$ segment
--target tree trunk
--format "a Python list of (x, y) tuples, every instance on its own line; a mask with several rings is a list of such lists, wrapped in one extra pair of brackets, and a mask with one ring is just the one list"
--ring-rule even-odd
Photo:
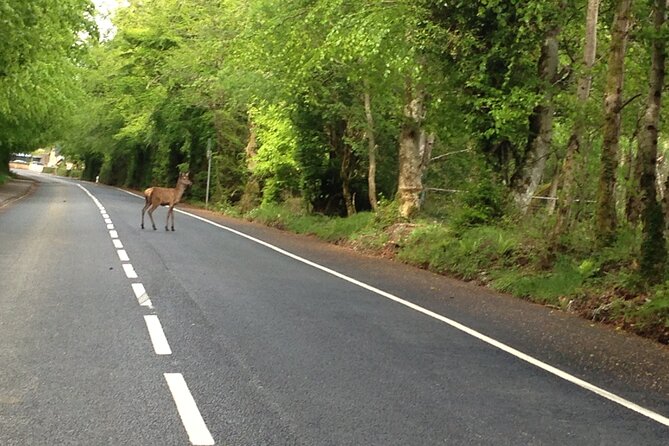
[(423, 189), (422, 182), (423, 173), (427, 167), (427, 163), (424, 159), (425, 150), (429, 147), (422, 124), (425, 115), (424, 92), (420, 90), (416, 91), (407, 81), (406, 96), (405, 117), (400, 134), (399, 149), (399, 175), (398, 188), (399, 210), (401, 218), (411, 218), (420, 208), (420, 195)]
[(258, 150), (257, 136), (254, 124), (249, 124), (249, 139), (247, 144), (245, 148), (246, 160), (247, 168), (252, 174), (257, 164), (256, 157)]
[(663, 280), (667, 255), (664, 233), (664, 215), (658, 202), (656, 189), (658, 129), (660, 120), (661, 98), (665, 75), (666, 45), (661, 32), (666, 19), (667, 0), (655, 0), (653, 9), (654, 23), (654, 32), (648, 97), (639, 137), (639, 160), (642, 164), (641, 168), (640, 185), (642, 205), (642, 212), (643, 236), (641, 248), (640, 271), (649, 283), (658, 283)]
[(0, 173), (9, 174), (9, 163), (11, 154), (9, 145), (4, 143), (0, 141)]
[(258, 150), (258, 146), (257, 137), (254, 124), (250, 122), (249, 125), (249, 139), (245, 149), (246, 163), (247, 169), (250, 174), (246, 182), (239, 204), (242, 212), (248, 212), (260, 204), (261, 185), (258, 179), (254, 173), (257, 163), (256, 158)]
[(558, 191), (559, 179), (559, 166), (556, 166), (555, 170), (549, 191), (549, 196), (548, 194), (549, 200), (547, 206), (548, 215), (553, 215), (556, 207), (557, 195)]
[(578, 110), (563, 163), (562, 172), (562, 187), (558, 196), (557, 207), (557, 220), (554, 235), (559, 236), (565, 233), (571, 223), (574, 198), (576, 165), (575, 161), (577, 154), (581, 151), (584, 128), (583, 118), (585, 106), (589, 97), (592, 84), (592, 68), (595, 61), (597, 42), (597, 25), (600, 0), (588, 0), (586, 19), (586, 30), (583, 61), (584, 73), (579, 79), (577, 91)]
[(376, 212), (377, 208), (376, 173), (376, 156), (377, 148), (375, 140), (374, 123), (371, 106), (371, 97), (367, 88), (364, 94), (364, 105), (366, 118), (367, 130), (366, 130), (368, 142), (368, 160), (369, 164), (368, 173), (368, 194), (370, 205), (373, 211)]
[(624, 61), (629, 30), (632, 0), (618, 0), (617, 7), (611, 34), (611, 39), (605, 95), (605, 109), (603, 135), (603, 143), (601, 155), (601, 167), (598, 185), (595, 233), (598, 244), (602, 246), (611, 244), (615, 237), (617, 225), (615, 193), (615, 174), (618, 156), (623, 83), (624, 77)]
[(628, 151), (623, 157), (621, 161), (621, 167), (623, 167), (624, 177), (624, 186), (622, 192), (622, 198), (619, 202), (625, 202), (625, 215), (628, 222), (634, 224), (638, 223), (642, 212), (642, 193), (638, 188), (640, 179), (643, 173), (643, 168), (644, 162), (640, 147), (635, 157), (632, 150), (633, 142), (632, 142)]
[(526, 213), (530, 203), (543, 177), (547, 158), (550, 152), (551, 145), (554, 108), (553, 103), (553, 84), (557, 78), (558, 56), (558, 40), (559, 28), (553, 27), (547, 33), (541, 49), (541, 55), (539, 61), (539, 76), (544, 85), (545, 91), (543, 100), (535, 109), (530, 119), (530, 128), (527, 153), (516, 183), (514, 198), (522, 213)]
[(657, 177), (656, 186), (658, 194), (658, 199), (663, 202), (665, 194), (664, 184), (668, 177), (668, 173), (669, 163), (666, 157), (663, 153), (658, 153), (657, 166), (656, 165), (657, 173)]
[(343, 148), (342, 153), (342, 159), (340, 171), (340, 176), (342, 183), (342, 194), (345, 204), (348, 217), (355, 215), (356, 211), (353, 197), (351, 193), (350, 184), (352, 175), (352, 171), (351, 167), (352, 163), (352, 152), (349, 145), (342, 141)]

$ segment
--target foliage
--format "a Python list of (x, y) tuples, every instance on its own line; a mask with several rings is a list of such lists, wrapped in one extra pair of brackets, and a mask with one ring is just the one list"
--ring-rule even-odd
[(516, 235), (511, 232), (501, 228), (485, 227), (477, 227), (466, 230), (459, 235), (448, 228), (437, 225), (431, 225), (415, 230), (405, 244), (398, 253), (398, 258), (413, 264), (423, 265), (434, 271), (442, 273), (447, 272), (469, 280), (476, 278), (481, 274), (502, 265), (511, 266), (515, 255), (519, 248), (519, 241)]
[(664, 282), (653, 289), (648, 299), (641, 307), (638, 311), (639, 315), (643, 317), (646, 324), (651, 323), (663, 324), (665, 329), (669, 329), (669, 282)]
[(534, 301), (558, 305), (562, 303), (559, 298), (574, 295), (580, 292), (589, 271), (580, 269), (571, 259), (564, 257), (558, 260), (554, 268), (549, 272), (529, 274), (525, 271), (512, 270), (497, 272), (494, 276), (492, 283), (493, 288), (526, 298), (530, 298)]
[(77, 62), (80, 58), (85, 44), (78, 37), (80, 33), (97, 34), (91, 17), (92, 5), (89, 0), (38, 0), (27, 2), (12, 0), (1, 0), (2, 24), (0, 37), (0, 171), (8, 171), (9, 153), (57, 140), (69, 123), (67, 117), (74, 108), (80, 93), (77, 82), (78, 72)]
[[(354, 239), (356, 243), (385, 250), (397, 249), (400, 259), (564, 307), (564, 296), (579, 297), (610, 293), (622, 302), (620, 313), (635, 313), (628, 295), (660, 294), (652, 285), (663, 281), (667, 262), (662, 253), (664, 230), (659, 223), (643, 234), (634, 222), (618, 224), (611, 245), (597, 248), (592, 241), (596, 178), (601, 169), (603, 98), (614, 8), (602, 8), (599, 18), (597, 63), (590, 72), (583, 67), (584, 8), (581, 3), (538, 0), (528, 2), (404, 0), (225, 0), (145, 0), (117, 10), (115, 35), (98, 43), (89, 0), (0, 0), (3, 22), (0, 43), (0, 173), (13, 150), (60, 142), (66, 155), (83, 163), (82, 178), (123, 186), (173, 185), (179, 172), (187, 166), (194, 181), (186, 196), (195, 202), (204, 202), (210, 161), (210, 207), (236, 214), (248, 213), (249, 218), (334, 240)], [(639, 128), (649, 76), (651, 42), (667, 29), (656, 30), (650, 22), (651, 5), (637, 2), (628, 45), (620, 131), (622, 154), (616, 170), (615, 199), (619, 216), (639, 182), (636, 173)], [(510, 201), (511, 188), (531, 159), (532, 118), (547, 96), (553, 110), (550, 149), (538, 190), (544, 197), (563, 187), (562, 164), (574, 127), (582, 128), (582, 143), (576, 161), (574, 202), (569, 231), (550, 240), (554, 221), (545, 200), (531, 203), (531, 213), (519, 215)], [(415, 139), (434, 137), (431, 155), (419, 169), (423, 213), (399, 226), (403, 232), (417, 225), (411, 235), (396, 238), (398, 202), (399, 144), (418, 90), (424, 91), (424, 116), (416, 117)], [(547, 82), (540, 74), (540, 57), (546, 34), (555, 30), (558, 42), (558, 78)], [(366, 213), (373, 167), (380, 206), (375, 214)], [(669, 117), (666, 106), (661, 110), (659, 150), (663, 161), (669, 148), (663, 126)], [(580, 80), (587, 74), (592, 75), (592, 93), (586, 101), (577, 98)], [(669, 172), (669, 162), (652, 166), (664, 182)], [(368, 144), (374, 135), (376, 164), (372, 163)], [(342, 220), (352, 204), (357, 214)], [(366, 109), (364, 98), (371, 98), (371, 110)]]
[(285, 104), (260, 107), (258, 106), (251, 109), (249, 113), (255, 129), (260, 147), (257, 154), (254, 158), (254, 166), (252, 170), (255, 177), (264, 180), (263, 203), (283, 201), (283, 192), (297, 192), (299, 185), (299, 170), (295, 153), (297, 149), (297, 137), (287, 112)]
[(497, 221), (504, 215), (505, 201), (505, 197), (500, 187), (494, 183), (490, 177), (484, 176), (476, 182), (471, 183), (457, 201), (454, 207), (455, 211), (452, 221), (455, 228), (464, 228), (488, 224)]

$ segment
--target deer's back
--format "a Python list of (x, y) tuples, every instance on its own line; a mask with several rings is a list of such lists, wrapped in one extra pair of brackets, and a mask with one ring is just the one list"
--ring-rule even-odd
[(171, 188), (157, 187), (152, 187), (145, 190), (145, 196), (154, 204), (166, 205), (171, 204), (174, 199), (175, 195), (175, 190)]

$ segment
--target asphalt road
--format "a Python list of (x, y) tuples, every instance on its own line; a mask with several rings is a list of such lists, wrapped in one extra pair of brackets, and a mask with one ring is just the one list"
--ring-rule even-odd
[[(139, 229), (142, 201), (123, 190), (35, 175), (40, 184), (31, 195), (0, 210), (0, 445), (437, 445), (669, 445), (669, 353), (665, 347), (611, 331), (571, 317), (391, 262), (364, 257), (308, 239), (200, 213), (217, 224), (177, 212), (174, 232)], [(156, 211), (156, 226), (164, 227), (165, 208)]]

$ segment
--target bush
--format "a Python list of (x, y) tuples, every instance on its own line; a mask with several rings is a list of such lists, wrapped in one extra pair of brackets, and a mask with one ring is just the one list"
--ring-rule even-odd
[(285, 227), (284, 222), (286, 218), (286, 212), (279, 204), (273, 203), (265, 203), (260, 206), (250, 211), (247, 216), (250, 220), (259, 222), (266, 225), (282, 228)]
[(453, 212), (451, 221), (454, 227), (461, 230), (470, 227), (478, 226), (492, 223), (498, 220), (504, 215), (505, 202), (504, 195), (504, 191), (489, 178), (485, 178), (480, 181), (475, 182), (468, 188), (457, 202)]
[(382, 228), (385, 228), (390, 226), (397, 222), (400, 217), (399, 210), (399, 202), (396, 200), (391, 200), (381, 199), (378, 204), (376, 213), (374, 217), (376, 225)]
[(638, 315), (641, 319), (643, 325), (658, 325), (662, 326), (666, 329), (669, 329), (669, 281), (655, 287), (652, 291), (646, 302), (639, 308)]

